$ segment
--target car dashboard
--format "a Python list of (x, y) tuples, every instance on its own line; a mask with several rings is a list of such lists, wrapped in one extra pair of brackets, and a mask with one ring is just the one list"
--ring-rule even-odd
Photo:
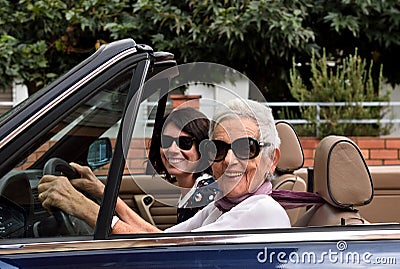
[(41, 169), (33, 169), (29, 170), (14, 170), (5, 175), (1, 181), (0, 188), (0, 238), (14, 238), (39, 237), (48, 233), (54, 233), (55, 227), (51, 227), (56, 223), (53, 220), (53, 224), (48, 223), (46, 229), (39, 230), (44, 221), (51, 222), (51, 214), (44, 209), (38, 197), (38, 185), (43, 173)]

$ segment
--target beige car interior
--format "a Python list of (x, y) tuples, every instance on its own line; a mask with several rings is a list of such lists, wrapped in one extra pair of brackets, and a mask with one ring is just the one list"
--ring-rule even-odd
[(398, 165), (388, 165), (384, 166), (369, 166), (369, 169), (372, 176), (374, 188), (374, 197), (371, 203), (365, 206), (359, 208), (361, 214), (371, 222), (376, 223), (391, 223), (395, 222), (399, 224), (400, 220), (400, 166)]
[(357, 208), (366, 205), (372, 201), (374, 193), (372, 178), (361, 152), (356, 144), (348, 138), (341, 136), (328, 136), (321, 140), (316, 150), (314, 162), (314, 191), (322, 196), (326, 203), (322, 205), (314, 205), (311, 209), (307, 211), (303, 217), (298, 220), (295, 226), (319, 226), (342, 225), (365, 224), (369, 222), (361, 216)]
[[(281, 150), (281, 156), (277, 166), (277, 173), (278, 175), (272, 183), (274, 189), (298, 191), (306, 192), (307, 190), (306, 181), (300, 176), (293, 173), (304, 165), (304, 155), (300, 140), (293, 126), (284, 121), (279, 121), (275, 124), (281, 141), (280, 152)], [(305, 213), (307, 207), (300, 207), (298, 208), (286, 210), (292, 225), (297, 221), (299, 217)]]
[(132, 176), (125, 176), (123, 177), (120, 189), (120, 198), (126, 203), (145, 220), (163, 230), (176, 224), (177, 222), (177, 210), (175, 205), (177, 205), (180, 195), (180, 191), (178, 187), (168, 182), (159, 175), (136, 175)]

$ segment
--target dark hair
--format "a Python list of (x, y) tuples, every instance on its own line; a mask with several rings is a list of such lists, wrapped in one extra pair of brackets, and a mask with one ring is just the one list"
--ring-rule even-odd
[[(196, 149), (200, 155), (199, 146), (200, 142), (208, 138), (208, 132), (210, 123), (208, 118), (202, 112), (190, 107), (174, 110), (163, 118), (160, 122), (155, 125), (152, 139), (150, 145), (149, 156), (149, 160), (155, 171), (160, 174), (164, 174), (166, 179), (171, 182), (174, 181), (170, 174), (167, 171), (162, 161), (160, 152), (161, 142), (161, 135), (166, 125), (172, 123), (179, 129), (189, 134), (194, 140)], [(205, 173), (212, 174), (211, 167), (207, 164), (200, 164), (206, 168), (201, 171), (194, 173), (194, 179)]]

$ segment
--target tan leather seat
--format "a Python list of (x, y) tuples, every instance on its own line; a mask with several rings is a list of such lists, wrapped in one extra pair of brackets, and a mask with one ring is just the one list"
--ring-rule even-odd
[(368, 223), (359, 213), (356, 207), (362, 206), (371, 202), (373, 198), (373, 185), (371, 176), (365, 161), (361, 152), (357, 145), (347, 137), (339, 136), (329, 136), (321, 140), (316, 150), (314, 164), (314, 189), (326, 202), (326, 204), (313, 206), (294, 226), (317, 226), (344, 225), (363, 224)]
[[(272, 182), (274, 189), (281, 190), (288, 190), (304, 192), (307, 191), (307, 186), (305, 180), (299, 176), (294, 174), (294, 172), (302, 167), (304, 163), (304, 155), (300, 140), (292, 125), (284, 121), (279, 121), (275, 124), (281, 141), (281, 147), (280, 145), (281, 156), (276, 169), (277, 175), (276, 179)], [(292, 224), (294, 224), (301, 215), (305, 213), (306, 209), (305, 207), (300, 207), (298, 208), (286, 210)]]
[(145, 220), (163, 230), (176, 224), (177, 222), (177, 210), (176, 206), (180, 195), (180, 189), (176, 186), (167, 182), (167, 181), (160, 176), (152, 175), (134, 175), (130, 176), (124, 176), (122, 179), (119, 195), (122, 200)]

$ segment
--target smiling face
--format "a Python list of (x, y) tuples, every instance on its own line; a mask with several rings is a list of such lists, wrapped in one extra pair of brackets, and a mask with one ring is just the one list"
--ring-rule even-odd
[[(197, 162), (195, 162), (199, 159), (199, 155), (194, 142), (192, 146), (189, 150), (183, 150), (179, 148), (175, 141), (173, 142), (170, 147), (166, 148), (160, 147), (160, 152), (162, 161), (166, 169), (169, 174), (175, 176), (179, 180), (180, 177), (186, 177), (192, 174), (195, 170)], [(163, 129), (163, 134), (175, 138), (182, 136), (191, 137), (188, 133), (177, 128), (174, 123), (170, 123)]]
[[(254, 191), (265, 181), (265, 177), (268, 172), (272, 173), (274, 171), (280, 155), (279, 149), (276, 149), (272, 160), (262, 152), (268, 148), (262, 148), (260, 153), (256, 158), (248, 160), (241, 160), (237, 158), (231, 150), (229, 150), (226, 156), (222, 161), (213, 163), (212, 166), (213, 173), (218, 182), (220, 188), (226, 196), (232, 198), (241, 196)], [(259, 140), (259, 128), (254, 120), (245, 118), (240, 118), (240, 120), (235, 118), (224, 120), (215, 126), (212, 140), (220, 140), (230, 144), (237, 139), (245, 137), (252, 137)]]

